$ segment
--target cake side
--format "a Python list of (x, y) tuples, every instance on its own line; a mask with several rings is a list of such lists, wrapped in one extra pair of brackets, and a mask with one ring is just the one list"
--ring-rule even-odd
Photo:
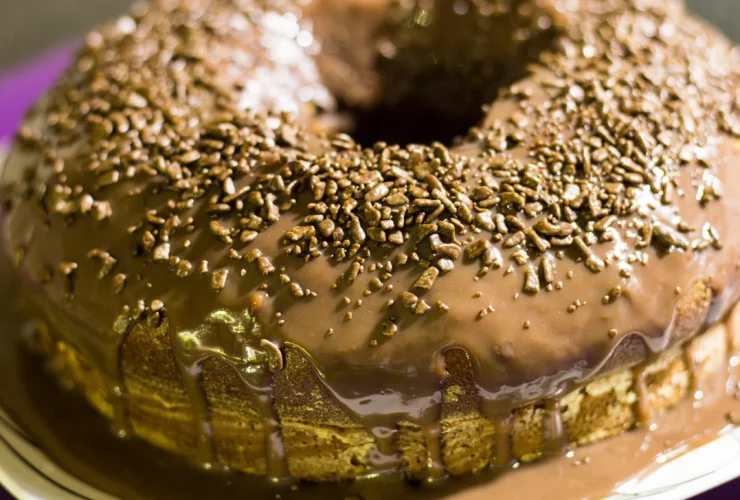
[[(685, 343), (635, 367), (602, 375), (556, 401), (568, 445), (579, 446), (618, 435), (644, 424), (701, 388), (709, 394), (723, 390), (729, 356), (738, 353), (740, 308), (736, 308), (725, 323), (717, 324)], [(437, 459), (448, 475), (459, 475), (493, 466), (507, 466), (514, 461), (533, 461), (547, 453), (546, 429), (552, 412), (543, 401), (517, 409), (496, 419), (481, 415), (468, 359), (463, 351), (453, 350), (447, 356), (447, 374), (439, 382), (443, 391), (440, 456), (432, 457), (420, 426), (400, 421), (396, 438), (404, 475), (411, 480), (427, 480), (432, 462)], [(285, 368), (274, 379), (277, 411), (290, 476), (313, 481), (333, 481), (356, 478), (374, 471), (370, 458), (376, 445), (372, 435), (324, 391), (316, 373), (298, 351), (287, 349)], [(128, 408), (134, 434), (155, 445), (180, 454), (196, 456), (196, 447), (192, 412), (168, 343), (155, 340), (167, 337), (165, 322), (155, 331), (132, 332), (124, 348), (125, 389), (129, 395)], [(232, 368), (215, 362), (206, 364), (203, 371), (217, 461), (243, 472), (266, 475), (268, 459), (263, 421), (240, 390)], [(36, 345), (57, 374), (70, 381), (103, 416), (112, 419), (111, 394), (106, 393), (99, 371), (51, 328), (39, 328)]]

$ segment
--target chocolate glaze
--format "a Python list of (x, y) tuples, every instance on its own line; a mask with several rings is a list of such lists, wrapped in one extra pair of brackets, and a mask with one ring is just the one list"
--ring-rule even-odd
[[(208, 402), (202, 386), (201, 373), (201, 363), (208, 358), (216, 358), (226, 363), (237, 372), (252, 399), (252, 404), (258, 411), (262, 420), (267, 458), (267, 476), (275, 482), (289, 479), (289, 472), (285, 460), (285, 453), (279, 428), (279, 419), (273, 407), (272, 383), (269, 371), (261, 370), (262, 365), (266, 362), (264, 352), (254, 351), (252, 347), (245, 345), (244, 335), (254, 335), (259, 329), (259, 324), (247, 314), (231, 315), (223, 311), (217, 311), (210, 315), (201, 333), (188, 331), (176, 331), (178, 338), (172, 341), (175, 347), (175, 356), (181, 369), (186, 388), (196, 413), (195, 420), (198, 424), (198, 460), (212, 467), (215, 461), (209, 418)], [(209, 340), (208, 335), (218, 338)]]
[[(128, 175), (120, 162), (137, 163), (134, 157), (107, 165), (108, 152), (82, 121), (60, 132), (76, 87), (93, 91), (100, 82), (90, 80), (90, 69), (116, 72), (115, 61), (98, 62), (103, 50), (145, 58), (159, 79), (157, 57), (170, 57), (172, 52), (128, 36), (148, 29), (153, 40), (174, 42), (184, 53), (199, 45), (176, 37), (177, 26), (200, 25), (206, 5), (230, 19), (208, 18), (224, 31), (215, 36), (202, 29), (204, 53), (179, 55), (165, 67), (186, 79), (162, 107), (183, 145), (208, 135), (207, 123), (242, 126), (269, 147), (247, 155), (249, 165), (230, 190), (252, 187), (299, 164), (334, 160), (366, 162), (369, 166), (352, 172), (371, 177), (382, 169), (383, 155), (356, 147), (348, 137), (309, 133), (312, 109), (334, 106), (317, 68), (318, 50), (292, 1), (267, 14), (252, 4), (246, 10), (229, 1), (163, 2), (88, 38), (88, 46), (57, 91), (30, 116), (25, 131), (10, 156), (3, 181), (11, 209), (2, 222), (26, 291), (45, 320), (100, 369), (109, 385), (118, 434), (128, 433), (120, 350), (133, 323), (169, 321), (173, 351), (196, 415), (199, 461), (212, 465), (214, 454), (207, 403), (200, 381), (202, 362), (217, 357), (238, 372), (265, 425), (269, 476), (277, 481), (287, 476), (272, 402), (269, 363), (278, 369), (283, 357), (269, 346), (298, 348), (311, 362), (326, 390), (377, 439), (373, 473), (398, 466), (393, 437), (399, 421), (420, 424), (429, 452), (428, 477), (432, 482), (445, 474), (440, 455), (441, 376), (445, 352), (462, 348), (470, 359), (482, 413), (506, 427), (510, 411), (536, 401), (547, 401), (547, 450), (563, 450), (565, 440), (556, 399), (600, 374), (634, 365), (690, 338), (710, 320), (720, 319), (739, 298), (740, 235), (734, 230), (740, 218), (739, 148), (731, 125), (736, 74), (724, 66), (732, 48), (721, 36), (689, 17), (678, 4), (644, 1), (542, 2), (543, 24), (561, 35), (542, 64), (517, 86), (530, 96), (522, 102), (514, 87), (492, 104), (481, 126), (454, 148), (421, 147), (426, 159), (448, 155), (463, 171), (478, 173), (503, 167), (503, 162), (538, 162), (540, 136), (557, 127), (557, 141), (568, 141), (572, 124), (550, 109), (560, 86), (575, 97), (567, 102), (578, 110), (582, 92), (597, 101), (615, 84), (607, 79), (584, 92), (589, 75), (575, 77), (573, 85), (556, 81), (579, 50), (588, 59), (596, 49), (610, 50), (609, 40), (594, 38), (605, 25), (619, 33), (633, 20), (643, 30), (622, 42), (634, 52), (658, 31), (664, 56), (694, 82), (677, 84), (661, 111), (674, 110), (693, 131), (676, 137), (651, 131), (649, 166), (673, 175), (670, 188), (642, 180), (632, 192), (636, 214), (660, 227), (673, 227), (679, 217), (704, 246), (687, 249), (678, 244), (635, 246), (642, 227), (624, 215), (607, 239), (569, 246), (561, 256), (552, 247), (537, 254), (529, 244), (508, 247), (484, 232), (503, 256), (504, 267), (481, 277), (479, 260), (462, 258), (416, 300), (446, 306), (416, 315), (403, 307), (399, 292), (417, 290), (423, 265), (398, 266), (373, 294), (369, 271), (349, 280), (358, 260), (331, 259), (329, 253), (306, 261), (285, 252), (287, 234), (312, 213), (313, 193), (300, 190), (272, 224), (263, 225), (248, 243), (231, 245), (240, 214), (214, 218), (209, 196), (219, 191), (215, 182), (178, 215), (191, 229), (176, 229), (162, 238), (164, 222), (150, 222), (187, 197), (162, 173)], [(363, 267), (379, 266), (417, 250), (422, 260), (440, 257), (415, 243), (422, 228), (412, 224), (402, 245), (366, 244), (360, 252)], [(93, 217), (59, 211), (54, 189), (78, 190), (110, 203), (110, 216)], [(534, 263), (507, 269), (521, 249), (557, 263), (558, 288), (522, 289), (523, 280), (539, 275)], [(208, 59), (217, 69), (205, 92), (190, 71), (190, 60)], [(111, 274), (122, 273), (126, 283), (119, 292), (90, 252), (100, 250), (116, 259)], [(253, 102), (272, 111), (286, 107), (298, 115), (298, 125), (283, 115), (238, 115), (238, 108)], [(148, 107), (135, 82), (122, 83), (124, 106)], [(640, 75), (647, 80), (671, 80), (654, 74), (669, 63), (644, 58)], [(502, 152), (488, 145), (512, 121), (524, 135), (505, 138)], [(197, 165), (205, 151), (190, 150), (162, 160)], [(159, 227), (155, 250), (142, 243), (147, 223)], [(723, 186), (722, 198), (696, 201), (705, 186)], [(545, 217), (516, 214), (513, 223), (534, 227)], [(459, 189), (472, 193), (481, 178), (460, 176)], [(478, 237), (479, 226), (462, 224), (456, 238)], [(704, 103), (685, 102), (692, 84), (700, 89)], [(600, 131), (599, 144), (608, 143), (619, 126), (606, 121), (614, 130)], [(271, 50), (282, 42), (291, 46), (289, 61)], [(626, 153), (620, 177), (639, 167)], [(380, 332), (390, 319), (398, 332), (385, 338)], [(699, 68), (690, 67), (685, 57), (706, 56)], [(312, 19), (317, 25), (332, 14), (328, 6)], [(355, 221), (363, 235), (374, 227), (356, 217)], [(194, 267), (180, 277), (175, 270), (186, 261)], [(436, 183), (426, 178), (413, 181), (432, 190)], [(506, 449), (500, 449), (497, 462), (508, 465)], [(661, 96), (653, 95), (642, 104), (650, 109)], [(224, 123), (217, 118), (224, 106), (231, 113)], [(585, 232), (593, 232), (581, 219), (573, 223)], [(685, 161), (679, 142), (692, 149)], [(300, 294), (278, 278), (285, 274)], [(621, 144), (631, 151), (639, 137)], [(493, 209), (493, 216), (508, 213), (504, 206)], [(558, 162), (538, 164), (543, 173)], [(632, 348), (639, 337), (647, 351)], [(56, 172), (45, 163), (64, 162)], [(621, 290), (613, 300), (606, 296), (617, 287)], [(411, 160), (401, 169), (411, 177)], [(290, 129), (303, 140), (295, 146)]]

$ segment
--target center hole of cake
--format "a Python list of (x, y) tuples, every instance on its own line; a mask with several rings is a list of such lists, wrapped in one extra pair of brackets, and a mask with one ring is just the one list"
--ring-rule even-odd
[[(548, 18), (534, 9), (488, 9), (471, 0), (439, 0), (435, 2), (409, 0), (374, 16), (381, 20), (370, 29), (359, 29), (353, 21), (353, 11), (339, 8), (334, 16), (340, 19), (339, 27), (355, 26), (355, 29), (341, 29), (331, 22), (318, 35), (324, 42), (330, 64), (322, 64), (330, 73), (338, 68), (353, 68), (343, 74), (356, 75), (329, 87), (339, 102), (343, 127), (361, 146), (370, 147), (378, 142), (397, 145), (440, 143), (454, 146), (456, 138), (466, 136), (470, 128), (482, 124), (485, 115), (484, 107), (495, 100), (503, 89), (525, 76), (529, 65), (538, 59), (542, 52), (552, 48), (555, 32)], [(364, 90), (358, 99), (357, 87)], [(365, 12), (365, 19), (374, 17)]]
[[(480, 102), (471, 105), (466, 109), (461, 107), (453, 112), (433, 106), (427, 106), (412, 99), (402, 101), (395, 103), (383, 103), (373, 108), (362, 108), (343, 105), (342, 109), (350, 116), (348, 133), (361, 145), (369, 147), (379, 142), (404, 146), (408, 144), (428, 144), (436, 141), (451, 146), (456, 138), (464, 137), (470, 128), (481, 122), (484, 116), (483, 107), (485, 102), (481, 96)], [(455, 98), (449, 94), (447, 98)]]

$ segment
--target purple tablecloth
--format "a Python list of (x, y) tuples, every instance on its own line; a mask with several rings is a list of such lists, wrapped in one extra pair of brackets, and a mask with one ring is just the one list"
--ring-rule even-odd
[[(73, 51), (76, 44), (72, 41), (36, 60), (17, 68), (4, 76), (0, 75), (0, 143), (6, 140), (10, 140), (23, 116), (37, 98), (48, 88), (52, 85), (59, 74), (70, 62)], [(699, 496), (696, 500), (722, 500), (740, 498), (740, 479)], [(7, 495), (0, 492), (0, 499)]]
[(72, 42), (66, 44), (59, 48), (36, 60), (19, 67), (5, 75), (0, 74), (0, 142), (11, 138), (23, 116), (42, 93), (53, 84), (58, 75), (69, 63), (76, 43)]

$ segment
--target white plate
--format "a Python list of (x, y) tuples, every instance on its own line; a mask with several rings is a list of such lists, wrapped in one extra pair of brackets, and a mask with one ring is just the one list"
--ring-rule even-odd
[[(740, 428), (735, 430), (664, 465), (640, 481), (628, 482), (606, 500), (633, 500), (645, 498), (652, 500), (681, 500), (690, 498), (740, 476)], [(20, 500), (44, 500), (48, 499), (63, 500), (116, 500), (113, 496), (98, 490), (69, 474), (55, 464), (0, 410), (0, 483), (13, 495)]]

